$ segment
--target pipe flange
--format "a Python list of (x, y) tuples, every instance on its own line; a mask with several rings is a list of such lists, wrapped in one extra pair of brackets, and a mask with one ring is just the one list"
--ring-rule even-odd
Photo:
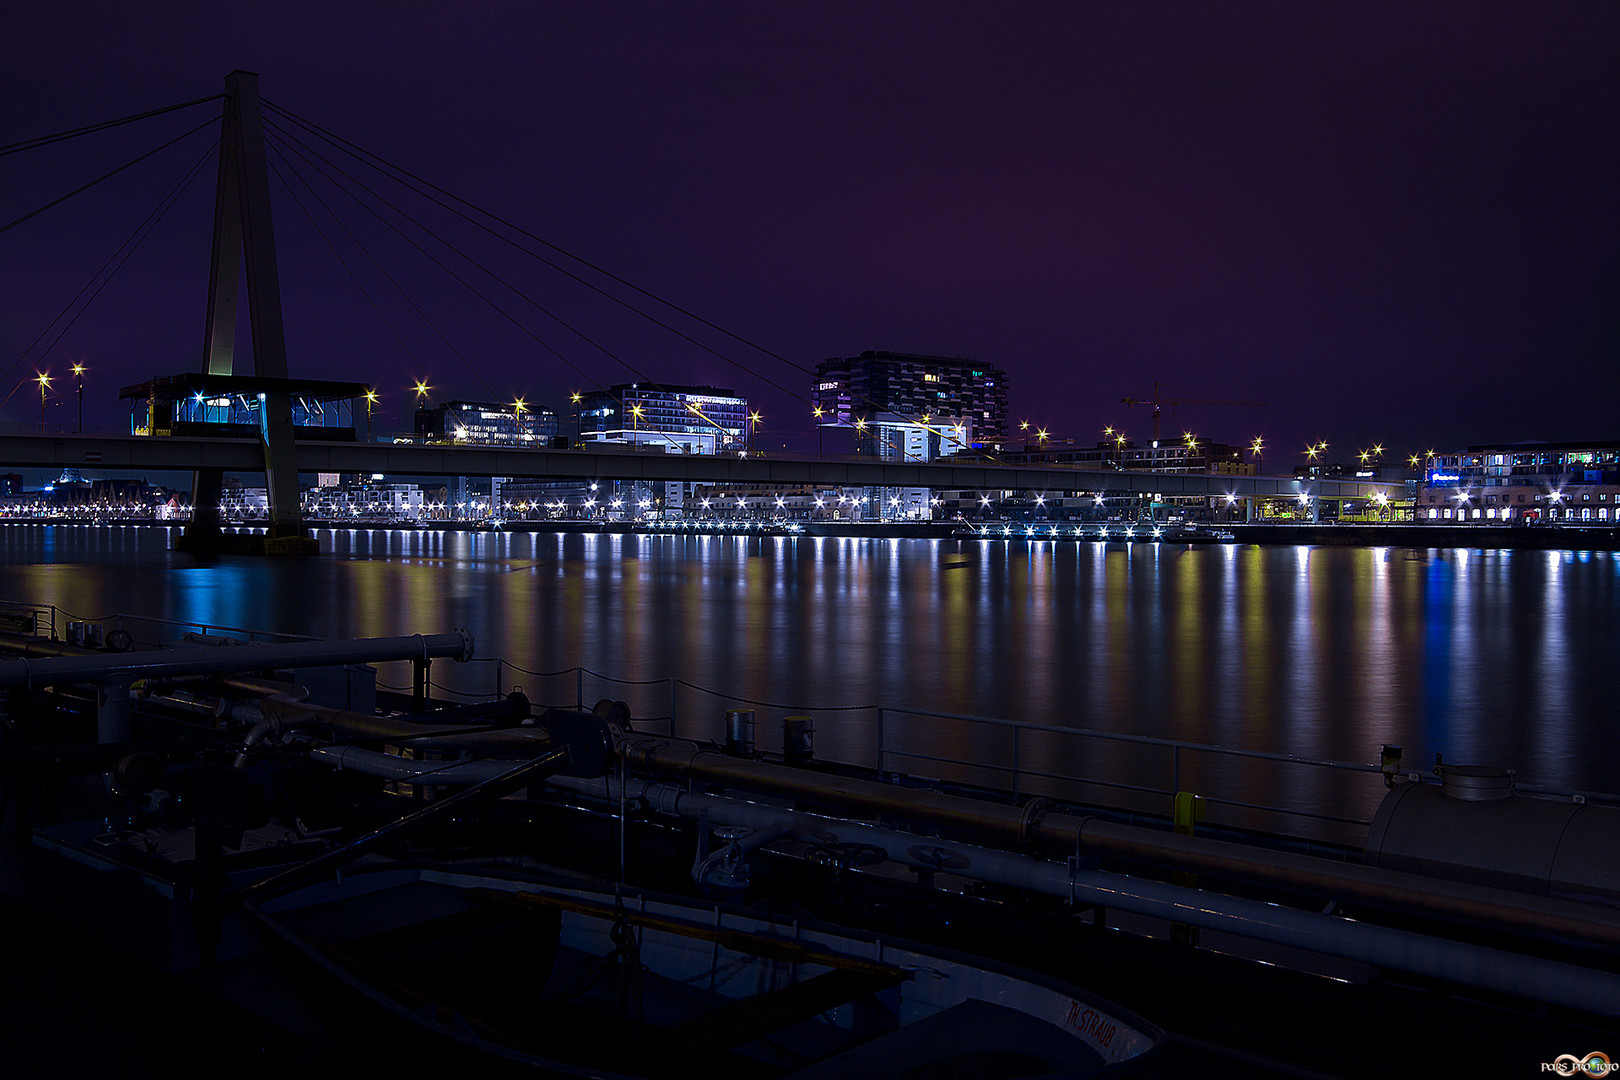
[(1019, 820), (1017, 840), (1020, 846), (1027, 847), (1031, 846), (1031, 836), (1040, 815), (1057, 805), (1053, 799), (1037, 797), (1029, 800), (1024, 806)]

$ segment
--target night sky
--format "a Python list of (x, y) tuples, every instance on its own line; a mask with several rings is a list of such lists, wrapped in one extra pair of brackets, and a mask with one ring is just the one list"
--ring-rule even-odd
[[(1166, 430), (1240, 443), (1265, 435), (1268, 471), (1291, 468), (1307, 440), (1328, 439), (1334, 458), (1380, 441), (1394, 452), (1501, 440), (1620, 438), (1620, 6), (1605, 3), (1281, 4), (481, 3), (23, 4), (9, 8), (0, 62), (0, 145), (214, 93), (233, 67), (259, 71), (264, 97), (793, 362), (785, 364), (662, 309), (664, 317), (735, 363), (680, 340), (420, 201), (400, 204), (597, 343), (591, 344), (485, 277), (478, 285), (535, 335), (517, 329), (300, 164), (321, 193), (461, 354), (456, 356), (299, 189), (389, 321), (378, 316), (275, 177), (272, 181), (293, 375), (373, 381), (383, 396), (378, 428), (408, 429), (412, 380), (427, 374), (437, 398), (525, 397), (563, 409), (569, 391), (640, 379), (732, 385), (755, 401), (769, 436), (811, 449), (808, 366), (867, 348), (973, 356), (1011, 373), (1013, 415), (1089, 444), (1111, 423), (1146, 441), (1148, 414), (1118, 404), (1127, 395), (1265, 403), (1265, 408), (1184, 406), (1166, 414)], [(33, 340), (207, 147), (213, 133), (198, 133), (108, 183), (0, 236), (0, 364), (5, 424), (39, 424), (36, 370), (87, 364), (86, 424), (128, 424), (118, 386), (200, 366), (214, 175), (212, 161), (69, 332)], [(203, 121), (214, 104), (0, 160), (1, 224)]]

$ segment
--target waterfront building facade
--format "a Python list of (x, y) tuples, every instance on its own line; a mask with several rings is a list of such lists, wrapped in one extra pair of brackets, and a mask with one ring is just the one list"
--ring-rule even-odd
[(577, 404), (580, 443), (609, 442), (628, 444), (668, 453), (709, 454), (747, 451), (749, 410), (747, 400), (726, 388), (667, 384), (631, 383), (583, 394)]
[(302, 492), (303, 513), (310, 518), (337, 521), (356, 519), (402, 521), (419, 520), (426, 516), (428, 508), (425, 494), (420, 485), (388, 482), (379, 476), (347, 478), (322, 473), (319, 484)]
[[(1258, 467), (1242, 447), (1193, 438), (1154, 441), (1142, 446), (1122, 435), (1083, 447), (1072, 440), (1047, 439), (1004, 450), (997, 457), (1009, 463), (1071, 465), (1084, 469), (1107, 472), (1147, 472), (1185, 474), (1255, 475)], [(1039, 502), (1009, 492), (1005, 501), (1008, 514), (1014, 518), (1048, 515), (1064, 519), (1091, 520), (1126, 520), (1173, 518), (1183, 516), (1228, 520), (1238, 513), (1235, 500), (1220, 497), (1146, 496), (1104, 486), (1098, 491), (1042, 493)], [(951, 499), (946, 504), (957, 509), (959, 499)], [(983, 510), (982, 495), (976, 509)]]
[(558, 418), (554, 411), (544, 406), (525, 404), (520, 410), (515, 403), (500, 403), (457, 401), (447, 402), (433, 408), (419, 408), (415, 415), (415, 433), (427, 439), (441, 439), (478, 444), (545, 445), (558, 434)]
[(1613, 524), (1620, 520), (1620, 441), (1490, 444), (1469, 446), (1466, 450), (1430, 455), (1417, 507), (1417, 520), (1429, 522), (1534, 522)]
[[(1008, 378), (1003, 370), (971, 359), (869, 350), (856, 356), (830, 359), (817, 366), (811, 399), (821, 427), (854, 428), (856, 454), (897, 461), (927, 462), (972, 448), (997, 447), (1008, 425)], [(928, 487), (872, 487), (861, 491), (862, 504), (884, 519), (929, 519), (938, 503)]]
[(1006, 436), (1008, 429), (1008, 377), (1002, 369), (972, 359), (868, 350), (856, 356), (830, 359), (817, 365), (812, 400), (823, 426), (853, 427), (884, 412), (906, 422), (930, 424), (937, 428), (962, 429), (958, 439), (964, 446), (991, 447)]

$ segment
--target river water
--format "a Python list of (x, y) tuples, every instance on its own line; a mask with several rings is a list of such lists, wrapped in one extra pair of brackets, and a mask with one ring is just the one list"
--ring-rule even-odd
[[(719, 737), (725, 709), (756, 702), (761, 746), (778, 746), (783, 713), (813, 715), (818, 753), (870, 762), (880, 747), (875, 705), (887, 705), (881, 741), (889, 766), (938, 775), (921, 754), (1009, 763), (1007, 734), (925, 714), (970, 714), (1351, 762), (1376, 762), (1381, 743), (1404, 746), (1403, 770), (1427, 770), (1435, 758), (1517, 767), (1521, 782), (1603, 791), (1619, 789), (1616, 688), (1620, 683), (1620, 563), (1612, 553), (1204, 545), (340, 530), (320, 533), (324, 557), (297, 560), (229, 557), (206, 563), (172, 552), (169, 529), (21, 525), (0, 528), (0, 594), (96, 619), (127, 611), (172, 620), (335, 637), (471, 630), (481, 657), (501, 657), (500, 682), (548, 705), (623, 698), (639, 718), (675, 715), (681, 733)], [(1128, 787), (1195, 788), (1226, 798), (1366, 819), (1384, 789), (1378, 780), (1253, 761), (1183, 755), (1177, 776), (1166, 751), (1091, 740), (1025, 736), (1018, 750), (1023, 771), (1086, 775)], [(497, 665), (435, 663), (432, 678), (448, 692), (492, 690)], [(407, 685), (410, 672), (396, 664), (378, 674), (383, 684)], [(578, 666), (623, 682), (549, 674)]]

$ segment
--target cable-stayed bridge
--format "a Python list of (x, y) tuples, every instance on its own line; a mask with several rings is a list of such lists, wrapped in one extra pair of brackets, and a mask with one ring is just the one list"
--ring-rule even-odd
[[(703, 327), (793, 369), (806, 387), (813, 370), (717, 326), (399, 168), (259, 96), (257, 75), (239, 71), (227, 76), (223, 94), (0, 148), (7, 154), (218, 100), (222, 101), (214, 223), (201, 371), (211, 379), (255, 381), (254, 424), (258, 437), (55, 435), (44, 430), (45, 380), (41, 374), (41, 433), (0, 434), (0, 467), (192, 471), (195, 534), (217, 532), (216, 506), (224, 472), (263, 472), (268, 483), (271, 536), (301, 536), (299, 473), (376, 473), (400, 476), (490, 476), (571, 480), (903, 487), (987, 492), (1158, 494), (1164, 496), (1362, 498), (1393, 494), (1389, 483), (1331, 479), (1302, 482), (1294, 478), (1010, 464), (988, 455), (963, 455), (931, 462), (772, 453), (693, 455), (603, 444), (567, 449), (355, 441), (322, 441), (318, 430), (294, 426), (297, 381), (289, 378), (269, 180), (276, 176), (397, 339), (405, 340), (337, 248), (338, 234), (347, 237), (493, 399), (501, 397), (402, 286), (386, 264), (340, 218), (310, 179), (317, 176), (332, 184), (534, 342), (543, 353), (594, 385), (600, 368), (569, 358), (492, 297), (493, 283), (643, 382), (658, 382), (490, 267), (472, 260), (354, 172), (358, 164), (376, 168), (415, 194), (763, 383), (799, 399), (801, 392), (731, 358), (697, 337)], [(214, 154), (209, 147), (103, 269), (105, 276), (84, 303), (91, 302)], [(4, 225), (1, 233), (213, 125), (207, 121), (79, 188)], [(239, 282), (244, 281), (252, 344), (251, 374), (235, 357)], [(660, 306), (655, 315), (561, 264), (565, 260)], [(449, 250), (449, 262), (405, 229), (408, 224), (424, 230), (418, 235)], [(56, 320), (0, 378), (9, 375), (54, 328)], [(314, 209), (323, 210), (336, 229), (322, 228)], [(73, 324), (74, 313), (45, 351)], [(377, 206), (356, 198), (362, 190)]]

